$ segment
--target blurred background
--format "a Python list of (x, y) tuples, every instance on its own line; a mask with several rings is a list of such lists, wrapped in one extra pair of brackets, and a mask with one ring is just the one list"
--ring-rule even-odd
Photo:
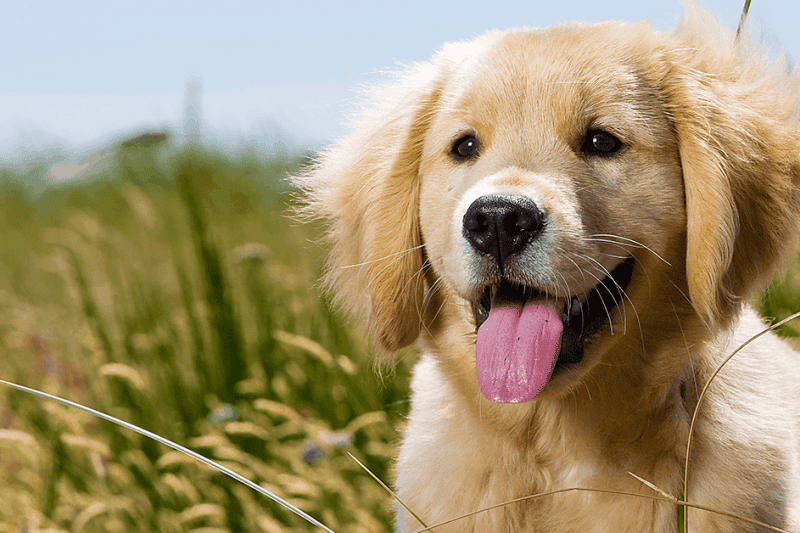
[[(352, 453), (380, 478), (391, 482), (391, 462), (405, 414), (413, 348), (402, 354), (394, 371), (374, 372), (373, 353), (357, 326), (332, 308), (316, 284), (324, 266), (319, 226), (294, 223), (288, 213), (295, 201), (286, 176), (300, 171), (317, 151), (349, 131), (348, 121), (367, 90), (404, 65), (429, 59), (444, 42), (471, 39), (489, 30), (577, 21), (648, 20), (658, 30), (672, 30), (683, 12), (680, 1), (552, 2), (233, 2), (17, 3), (3, 7), (0, 36), (5, 71), (0, 94), (0, 378), (39, 388), (109, 413), (208, 455), (318, 518), (335, 531), (368, 532), (391, 530), (391, 497), (345, 453)], [(139, 435), (54, 403), (0, 387), (0, 531), (315, 532), (314, 527), (232, 480)], [(753, 0), (747, 24), (774, 57), (783, 52), (792, 66), (800, 49), (800, 2)], [(795, 259), (788, 275), (756, 300), (765, 316), (772, 320), (800, 310), (800, 280)], [(739, 0), (700, 1), (727, 27), (735, 30), (743, 6)], [(782, 333), (795, 337), (791, 324)]]
[[(659, 32), (673, 29), (683, 11), (680, 0), (529, 2), (424, 2), (255, 2), (236, 0), (223, 3), (195, 1), (117, 3), (79, 0), (67, 3), (12, 2), (3, 8), (0, 37), (6, 74), (0, 87), (0, 159), (6, 162), (35, 157), (76, 162), (140, 130), (183, 132), (188, 79), (194, 79), (201, 95), (202, 131), (207, 141), (229, 150), (245, 144), (292, 149), (316, 148), (347, 133), (348, 115), (356, 108), (362, 92), (402, 65), (429, 59), (444, 42), (471, 39), (489, 30), (529, 26), (538, 27), (577, 21), (649, 21)], [(796, 30), (800, 3), (787, 0), (754, 0), (750, 10), (750, 30), (775, 53), (784, 52), (793, 59), (800, 51), (800, 35)], [(725, 26), (734, 29), (738, 23), (744, 0), (699, 0)]]

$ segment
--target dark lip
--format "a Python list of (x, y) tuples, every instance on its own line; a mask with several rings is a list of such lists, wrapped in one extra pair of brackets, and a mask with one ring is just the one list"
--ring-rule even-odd
[[(608, 324), (612, 312), (622, 300), (633, 276), (635, 261), (634, 257), (629, 257), (616, 266), (607, 276), (581, 298), (575, 295), (565, 301), (562, 319), (564, 325), (561, 348), (553, 373), (554, 375), (568, 366), (582, 361), (586, 348), (592, 341)], [(514, 283), (505, 279), (498, 284), (486, 286), (479, 297), (472, 302), (472, 309), (476, 324), (476, 330), (488, 317), (492, 302), (499, 298), (524, 302), (532, 298), (548, 297), (546, 294), (534, 288)]]

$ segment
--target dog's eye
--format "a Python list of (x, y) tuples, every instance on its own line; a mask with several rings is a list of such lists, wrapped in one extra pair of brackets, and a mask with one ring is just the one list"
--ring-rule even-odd
[(473, 159), (478, 155), (480, 144), (476, 137), (473, 135), (465, 135), (455, 142), (451, 151), (451, 155), (459, 161), (463, 161)]
[(581, 142), (581, 149), (583, 153), (589, 156), (610, 156), (616, 153), (623, 147), (623, 143), (618, 138), (611, 134), (601, 130), (589, 129)]

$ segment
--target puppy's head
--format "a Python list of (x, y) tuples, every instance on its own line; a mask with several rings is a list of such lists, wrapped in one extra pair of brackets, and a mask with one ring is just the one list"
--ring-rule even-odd
[[(734, 317), (741, 302), (768, 280), (772, 271), (795, 242), (800, 173), (795, 80), (781, 63), (768, 69), (760, 53), (740, 44), (699, 13), (690, 13), (673, 34), (657, 34), (648, 25), (582, 25), (491, 34), (470, 43), (446, 46), (434, 59), (382, 93), (379, 105), (367, 111), (352, 135), (322, 156), (318, 166), (298, 182), (308, 193), (310, 211), (329, 220), (332, 249), (328, 280), (342, 302), (362, 315), (378, 348), (391, 353), (416, 340), (423, 326), (428, 337), (456, 337), (472, 346), (474, 356), (456, 362), (466, 376), (476, 371), (484, 396), (499, 402), (523, 402), (532, 398), (548, 383), (575, 384), (618, 346), (643, 346), (649, 329), (664, 331), (658, 321), (682, 307), (707, 325), (724, 325)], [(722, 34), (714, 44), (698, 27)]]

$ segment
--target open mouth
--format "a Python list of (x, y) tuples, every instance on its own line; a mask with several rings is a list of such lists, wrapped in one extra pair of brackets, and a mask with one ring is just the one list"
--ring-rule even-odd
[(528, 401), (540, 392), (550, 377), (583, 360), (585, 349), (610, 322), (613, 311), (621, 301), (632, 277), (635, 261), (631, 256), (618, 265), (601, 281), (581, 297), (577, 295), (570, 298), (556, 298), (533, 288), (505, 281), (485, 287), (480, 297), (471, 303), (478, 331), (476, 358), (479, 384), (484, 395), (490, 400), (501, 403), (520, 403)]

